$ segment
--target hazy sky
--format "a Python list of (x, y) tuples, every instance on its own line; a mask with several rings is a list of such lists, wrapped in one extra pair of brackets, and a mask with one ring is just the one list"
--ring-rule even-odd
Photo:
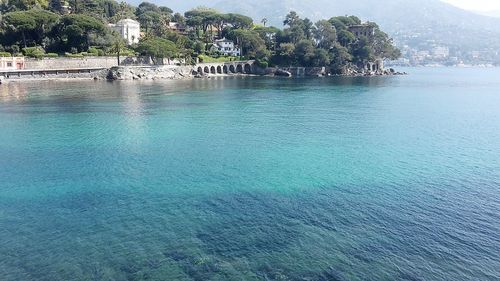
[(479, 11), (485, 11), (500, 10), (500, 0), (442, 0), (443, 2), (447, 2), (449, 3), (465, 9)]

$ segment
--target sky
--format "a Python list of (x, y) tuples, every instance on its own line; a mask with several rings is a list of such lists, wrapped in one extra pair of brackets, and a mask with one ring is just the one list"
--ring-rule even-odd
[(446, 2), (454, 5), (464, 9), (476, 11), (491, 11), (500, 10), (500, 0), (443, 0), (441, 1)]

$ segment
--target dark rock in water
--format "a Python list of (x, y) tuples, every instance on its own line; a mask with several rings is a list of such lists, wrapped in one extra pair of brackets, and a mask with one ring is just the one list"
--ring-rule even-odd
[(291, 77), (292, 75), (289, 71), (281, 70), (282, 69), (277, 69), (274, 74), (276, 76), (287, 77)]
[(112, 70), (114, 69), (110, 69), (108, 72), (107, 77), (106, 75), (106, 79), (111, 81), (119, 79), (118, 78), (118, 77), (115, 71)]

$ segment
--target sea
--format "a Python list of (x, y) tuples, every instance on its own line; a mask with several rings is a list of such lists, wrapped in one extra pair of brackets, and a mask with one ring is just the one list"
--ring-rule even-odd
[(0, 280), (301, 280), (305, 281), (324, 280), (500, 280), (500, 68), (408, 68), (404, 76), (298, 78), (232, 77), (175, 81), (112, 82), (96, 81), (35, 81), (0, 85)]

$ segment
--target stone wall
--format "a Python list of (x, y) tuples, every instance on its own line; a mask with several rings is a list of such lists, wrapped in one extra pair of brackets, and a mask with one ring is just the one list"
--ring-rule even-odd
[(110, 68), (117, 65), (117, 57), (85, 57), (83, 58), (54, 58), (32, 59), (25, 59), (25, 69), (34, 70), (66, 69), (89, 68)]
[[(117, 58), (112, 56), (100, 57), (92, 57), (79, 58), (68, 58), (64, 57), (56, 58), (33, 59), (29, 58), (25, 59), (25, 69), (30, 70), (55, 70), (68, 69), (91, 68), (109, 68), (117, 66)], [(120, 64), (126, 66), (149, 66), (154, 65), (154, 62), (148, 57), (120, 57)], [(157, 64), (164, 65), (171, 65), (180, 64), (181, 62), (177, 60), (160, 59)]]

